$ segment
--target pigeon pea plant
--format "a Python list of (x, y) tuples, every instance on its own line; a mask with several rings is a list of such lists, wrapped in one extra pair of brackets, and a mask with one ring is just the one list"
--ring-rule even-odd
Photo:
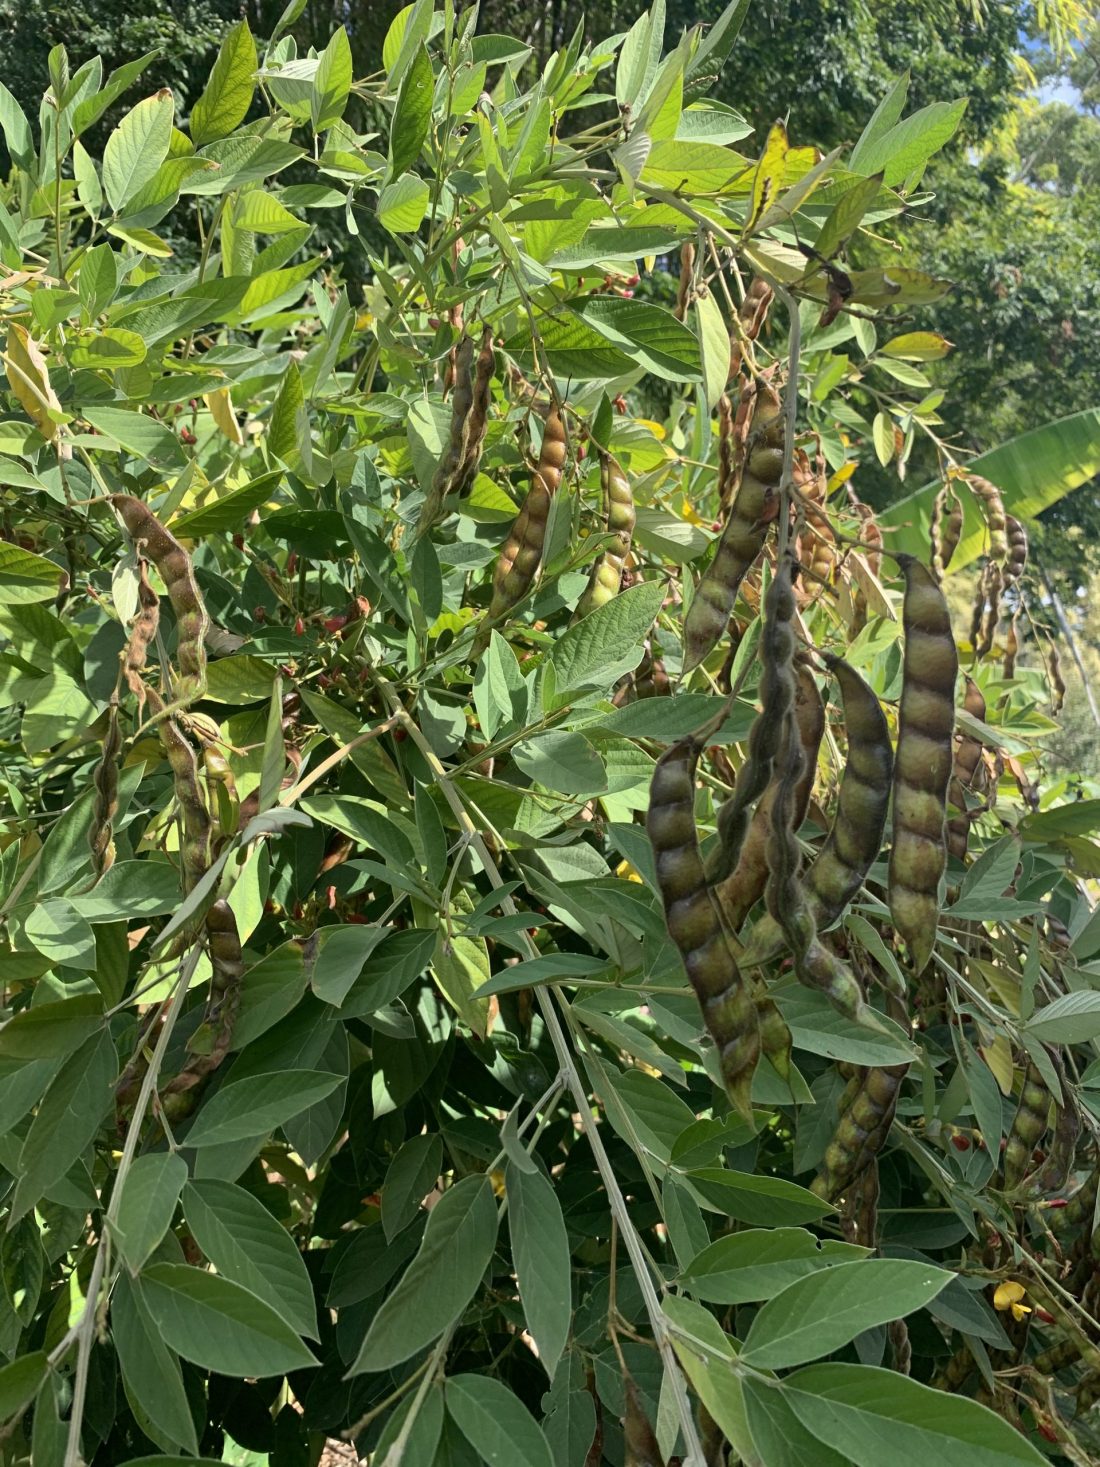
[[(1043, 788), (1041, 749), (1060, 684), (1026, 568), (1026, 512), (996, 539), (985, 478), (936, 437), (938, 396), (924, 370), (949, 344), (912, 320), (949, 287), (881, 251), (964, 104), (944, 101), (906, 117), (902, 79), (845, 158), (792, 143), (779, 123), (762, 143), (706, 90), (735, 51), (744, 0), (664, 51), (662, 4), (596, 47), (577, 36), (536, 75), (523, 42), (477, 31), (477, 11), (418, 0), (393, 21), (376, 72), (356, 80), (346, 33), (302, 56), (284, 26), (259, 48), (244, 21), (229, 30), (202, 96), (135, 95), (146, 57), (109, 75), (56, 49), (36, 121), (0, 86), (9, 173), (1, 188), (0, 701), (4, 802), (0, 841), (0, 1452), (47, 1467), (196, 1458), (305, 1464), (340, 1435), (374, 1464), (815, 1464), (1088, 1462), (1100, 1442), (1096, 1203), (1100, 924), (1087, 893), (1100, 869), (1096, 789)], [(937, 441), (943, 477), (876, 518), (854, 488), (867, 453), (902, 469), (917, 434)], [(370, 282), (355, 301), (311, 236), (319, 214), (343, 220)], [(977, 649), (952, 627), (942, 586), (985, 552)], [(121, 114), (95, 157), (90, 129)], [(893, 769), (893, 854), (883, 850)]]

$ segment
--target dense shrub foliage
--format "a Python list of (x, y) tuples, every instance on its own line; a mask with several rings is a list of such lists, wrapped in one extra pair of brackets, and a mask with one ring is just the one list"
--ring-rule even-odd
[[(138, 99), (95, 147), (99, 121), (140, 93), (143, 63), (73, 68), (58, 47), (36, 119), (0, 87), (10, 174), (1, 187), (0, 671), (4, 801), (0, 841), (0, 1206), (0, 1435), (6, 1460), (60, 1464), (217, 1459), (299, 1467), (341, 1434), (374, 1464), (817, 1464), (1087, 1462), (1097, 1449), (1097, 976), (1100, 789), (1044, 784), (1042, 758), (1067, 682), (1027, 563), (1027, 521), (1095, 472), (1096, 415), (1082, 413), (967, 462), (942, 436), (935, 368), (952, 344), (908, 317), (945, 299), (950, 284), (881, 249), (965, 110), (950, 99), (908, 111), (906, 78), (892, 85), (851, 152), (822, 156), (775, 123), (764, 139), (707, 91), (736, 61), (743, 2), (666, 46), (661, 5), (596, 47), (578, 34), (537, 73), (526, 44), (420, 0), (393, 21), (372, 75), (356, 81), (344, 30), (310, 54), (236, 24), (188, 112), (168, 89)], [(365, 289), (351, 292), (311, 237), (320, 224), (363, 246)], [(857, 492), (868, 461), (897, 475), (895, 502), (876, 515)], [(933, 444), (942, 476), (915, 491), (901, 481), (917, 439)]]

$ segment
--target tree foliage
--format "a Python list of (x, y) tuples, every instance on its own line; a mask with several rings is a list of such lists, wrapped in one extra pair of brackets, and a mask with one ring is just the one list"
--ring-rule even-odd
[[(927, 373), (951, 344), (912, 312), (945, 312), (948, 284), (919, 257), (877, 258), (964, 115), (951, 97), (912, 100), (901, 76), (843, 158), (775, 125), (759, 138), (711, 84), (736, 88), (740, 5), (681, 35), (656, 6), (610, 39), (571, 33), (534, 73), (530, 44), (420, 1), (397, 16), (364, 66), (341, 27), (302, 47), (276, 20), (265, 43), (240, 19), (182, 106), (136, 61), (78, 66), (54, 46), (40, 112), (0, 93), (10, 168), (0, 199), (4, 396), (0, 436), (0, 733), (5, 753), (0, 885), (5, 1022), (0, 1031), (0, 1422), (13, 1461), (125, 1463), (250, 1453), (297, 1465), (342, 1433), (373, 1463), (898, 1462), (1080, 1462), (1096, 1451), (1094, 1038), (1098, 787), (1039, 787), (1064, 683), (1013, 527), (1096, 472), (1100, 431), (1086, 416), (998, 446), (999, 487), (941, 450), (942, 478), (876, 517), (858, 487), (941, 435), (943, 396)], [(317, 242), (317, 224), (332, 220), (361, 254), (362, 299)], [(936, 577), (954, 602), (965, 567), (981, 567), (975, 617), (949, 617)], [(643, 297), (651, 274), (679, 280), (675, 302)], [(895, 743), (893, 850), (880, 838)], [(861, 758), (881, 775), (859, 814)], [(973, 682), (954, 687), (956, 644)]]

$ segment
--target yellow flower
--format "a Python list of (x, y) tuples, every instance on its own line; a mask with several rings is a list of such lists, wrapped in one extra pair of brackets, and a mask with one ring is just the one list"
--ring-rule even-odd
[(1008, 1280), (998, 1285), (994, 1295), (994, 1307), (1000, 1311), (1010, 1311), (1015, 1319), (1019, 1321), (1032, 1312), (1030, 1307), (1021, 1302), (1027, 1293), (1023, 1285), (1013, 1280)]

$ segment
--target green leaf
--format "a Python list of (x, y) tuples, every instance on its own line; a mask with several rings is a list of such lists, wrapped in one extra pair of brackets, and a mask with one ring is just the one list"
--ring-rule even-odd
[(0, 1422), (7, 1422), (31, 1402), (48, 1374), (49, 1366), (46, 1355), (39, 1350), (25, 1355), (0, 1368)]
[(572, 695), (590, 686), (606, 687), (636, 667), (642, 658), (645, 638), (663, 603), (665, 588), (661, 581), (651, 581), (624, 591), (568, 629), (552, 647), (548, 660), (556, 675), (556, 707), (567, 703)]
[(29, 171), (33, 169), (35, 153), (32, 133), (26, 117), (16, 98), (4, 84), (0, 82), (0, 125), (9, 153), (19, 168)]
[(555, 1467), (549, 1445), (541, 1428), (527, 1408), (510, 1389), (493, 1376), (465, 1374), (450, 1377), (445, 1384), (446, 1408), (477, 1453), (480, 1461), (492, 1467)]
[(1036, 1011), (1022, 1030), (1027, 1035), (1044, 1043), (1055, 1044), (1074, 1044), (1083, 1043), (1100, 1035), (1100, 992), (1079, 991), (1060, 996)]
[(723, 64), (731, 51), (749, 8), (750, 0), (731, 0), (721, 14), (707, 29), (694, 55), (687, 64), (684, 81), (684, 104), (708, 91), (721, 74)]
[(747, 1303), (771, 1298), (798, 1280), (828, 1268), (857, 1259), (868, 1251), (832, 1240), (821, 1240), (802, 1228), (747, 1229), (713, 1242), (694, 1258), (684, 1272), (683, 1283), (700, 1299), (723, 1304)]
[(706, 404), (712, 410), (724, 391), (729, 373), (730, 355), (729, 332), (714, 295), (708, 292), (696, 298), (694, 306), (697, 334), (699, 338)]
[[(1027, 432), (969, 462), (967, 470), (990, 479), (1001, 489), (1006, 511), (1022, 521), (1030, 520), (1100, 473), (1100, 407), (1079, 412)], [(881, 525), (890, 527), (891, 549), (926, 556), (933, 503), (942, 483), (938, 480), (897, 501), (878, 515)], [(949, 566), (950, 575), (963, 568), (983, 553), (987, 532), (984, 518), (973, 496), (963, 491), (964, 523), (962, 537)]]
[(316, 1071), (291, 1069), (274, 1074), (257, 1075), (223, 1085), (203, 1106), (186, 1137), (187, 1147), (204, 1147), (266, 1135), (323, 1099), (345, 1081), (343, 1076)]
[(552, 1183), (537, 1169), (529, 1172), (510, 1164), (507, 1174), (508, 1223), (518, 1286), (528, 1328), (538, 1348), (540, 1361), (552, 1382), (573, 1322), (569, 1243), (560, 1203)]
[(269, 446), (272, 454), (293, 470), (304, 469), (308, 474), (312, 460), (309, 420), (301, 377), (297, 364), (290, 360), (272, 407), (269, 431)]
[(741, 1381), (746, 1423), (754, 1444), (767, 1467), (803, 1467), (810, 1462), (816, 1467), (850, 1467), (850, 1459), (833, 1451), (810, 1433), (795, 1414), (784, 1393), (750, 1375)]
[(385, 229), (394, 234), (413, 233), (418, 229), (425, 215), (430, 197), (430, 189), (426, 181), (411, 173), (405, 173), (382, 189), (377, 202), (377, 214), (379, 221)]
[(334, 126), (342, 117), (353, 79), (353, 61), (350, 43), (345, 29), (342, 25), (332, 36), (321, 56), (312, 82), (311, 111), (314, 133), (320, 133)]
[(830, 259), (842, 248), (856, 231), (864, 215), (874, 202), (882, 185), (882, 177), (879, 172), (861, 181), (846, 190), (826, 217), (815, 243), (815, 248), (821, 256)]
[(557, 730), (551, 730), (528, 740), (521, 741), (512, 748), (512, 757), (517, 767), (537, 784), (548, 790), (567, 795), (582, 795), (598, 793), (607, 788), (606, 771), (598, 753), (581, 734)]
[(255, 86), (254, 77), (257, 67), (257, 56), (255, 43), (246, 20), (241, 20), (226, 33), (205, 88), (191, 111), (190, 130), (192, 141), (198, 147), (227, 136), (243, 121), (251, 104)]
[(179, 1355), (197, 1365), (232, 1377), (247, 1376), (266, 1378), (319, 1363), (277, 1311), (240, 1285), (203, 1270), (180, 1264), (155, 1264), (145, 1270), (139, 1280), (140, 1295), (164, 1342)]
[(1041, 1464), (1047, 1461), (1010, 1423), (976, 1402), (931, 1388), (892, 1371), (868, 1366), (844, 1364), (823, 1364), (806, 1367), (784, 1382), (783, 1394), (806, 1429), (857, 1467), (881, 1467), (884, 1462), (935, 1462), (938, 1467), (1009, 1467), (1013, 1464)]
[(118, 370), (140, 364), (146, 357), (146, 345), (142, 338), (134, 332), (113, 328), (106, 328), (95, 337), (78, 342), (72, 349), (69, 357), (73, 367), (97, 370)]
[(258, 476), (243, 486), (208, 502), (200, 508), (181, 514), (173, 520), (171, 528), (175, 533), (197, 538), (221, 532), (239, 530), (245, 525), (252, 512), (272, 499), (275, 491), (286, 477), (280, 469)]
[(421, 44), (417, 49), (400, 87), (390, 132), (388, 179), (399, 178), (417, 162), (430, 128), (434, 93), (434, 77), (431, 63), (425, 46)]
[(853, 172), (866, 174), (870, 172), (865, 163), (870, 151), (900, 120), (908, 94), (911, 74), (907, 68), (898, 77), (880, 103), (865, 127), (851, 154), (849, 165)]
[(880, 1016), (881, 1031), (854, 1024), (834, 1009), (822, 994), (800, 988), (776, 989), (775, 998), (791, 1031), (794, 1047), (832, 1059), (863, 1065), (885, 1066), (911, 1061), (917, 1057), (917, 1050), (907, 1039), (900, 1027)]
[[(881, 172), (886, 187), (896, 187), (922, 171), (929, 159), (949, 142), (957, 130), (967, 106), (968, 99), (962, 98), (952, 102), (934, 103), (911, 115), (859, 151), (858, 171), (868, 174)], [(853, 170), (857, 168), (854, 154), (851, 163)]]
[(742, 1357), (758, 1368), (775, 1369), (804, 1363), (837, 1350), (866, 1330), (905, 1316), (931, 1301), (955, 1275), (919, 1261), (896, 1259), (865, 1259), (838, 1265), (795, 1281), (764, 1305), (754, 1319), (743, 1346)]
[(442, 1140), (437, 1134), (422, 1134), (411, 1138), (402, 1145), (391, 1162), (382, 1185), (381, 1218), (387, 1240), (391, 1240), (413, 1220), (420, 1210), (424, 1199), (436, 1186), (442, 1164)]
[(71, 121), (74, 136), (78, 136), (94, 124), (119, 98), (159, 54), (159, 50), (152, 50), (133, 60), (123, 64), (113, 70), (102, 87), (92, 95), (84, 97), (73, 110)]
[(703, 370), (699, 343), (693, 332), (669, 311), (646, 302), (609, 295), (594, 295), (569, 302), (573, 313), (640, 366), (666, 381), (702, 380)]
[(312, 1339), (318, 1339), (316, 1312), (312, 1285), (304, 1262), (292, 1238), (255, 1196), (228, 1181), (200, 1179), (188, 1183), (183, 1192), (183, 1214), (195, 1241), (220, 1274), (266, 1300), (296, 1332)]
[(11, 1208), (11, 1219), (17, 1219), (37, 1204), (48, 1188), (66, 1174), (95, 1136), (112, 1102), (114, 1085), (117, 1075), (117, 1055), (109, 1032), (102, 1028), (74, 1053), (46, 1090), (24, 1141), (19, 1160), (19, 1180)]
[(20, 1011), (0, 1029), (0, 1056), (24, 1059), (66, 1055), (102, 1028), (105, 1022), (102, 1001), (97, 995), (78, 995), (71, 998), (38, 1004)]
[(349, 1375), (389, 1370), (430, 1344), (461, 1315), (479, 1287), (496, 1245), (497, 1217), (490, 1180), (482, 1176), (469, 1176), (450, 1188), (430, 1212), (420, 1250), (374, 1316)]
[(82, 416), (103, 435), (123, 449), (157, 468), (176, 469), (183, 467), (186, 461), (180, 442), (173, 432), (163, 424), (143, 413), (110, 406), (98, 406), (82, 409)]
[(116, 213), (154, 176), (168, 154), (171, 138), (174, 107), (171, 90), (165, 89), (139, 103), (123, 117), (108, 139), (104, 150), (102, 168), (103, 187), (109, 202)]
[(111, 1296), (111, 1328), (127, 1396), (173, 1444), (197, 1455), (198, 1447), (194, 1422), (191, 1414), (178, 1358), (166, 1346), (143, 1304), (137, 1285), (123, 1273), (117, 1280)]
[(132, 1273), (138, 1273), (153, 1253), (170, 1227), (179, 1197), (188, 1175), (187, 1165), (178, 1153), (162, 1152), (138, 1156), (125, 1179), (117, 1220), (118, 1242), (124, 1260)]
[(757, 1175), (720, 1168), (709, 1168), (687, 1173), (686, 1179), (698, 1195), (713, 1208), (741, 1221), (757, 1226), (794, 1225), (817, 1220), (834, 1210), (809, 1190), (780, 1178), (767, 1175)]
[(48, 600), (55, 596), (62, 579), (62, 570), (56, 563), (5, 541), (0, 541), (0, 605), (23, 605)]

